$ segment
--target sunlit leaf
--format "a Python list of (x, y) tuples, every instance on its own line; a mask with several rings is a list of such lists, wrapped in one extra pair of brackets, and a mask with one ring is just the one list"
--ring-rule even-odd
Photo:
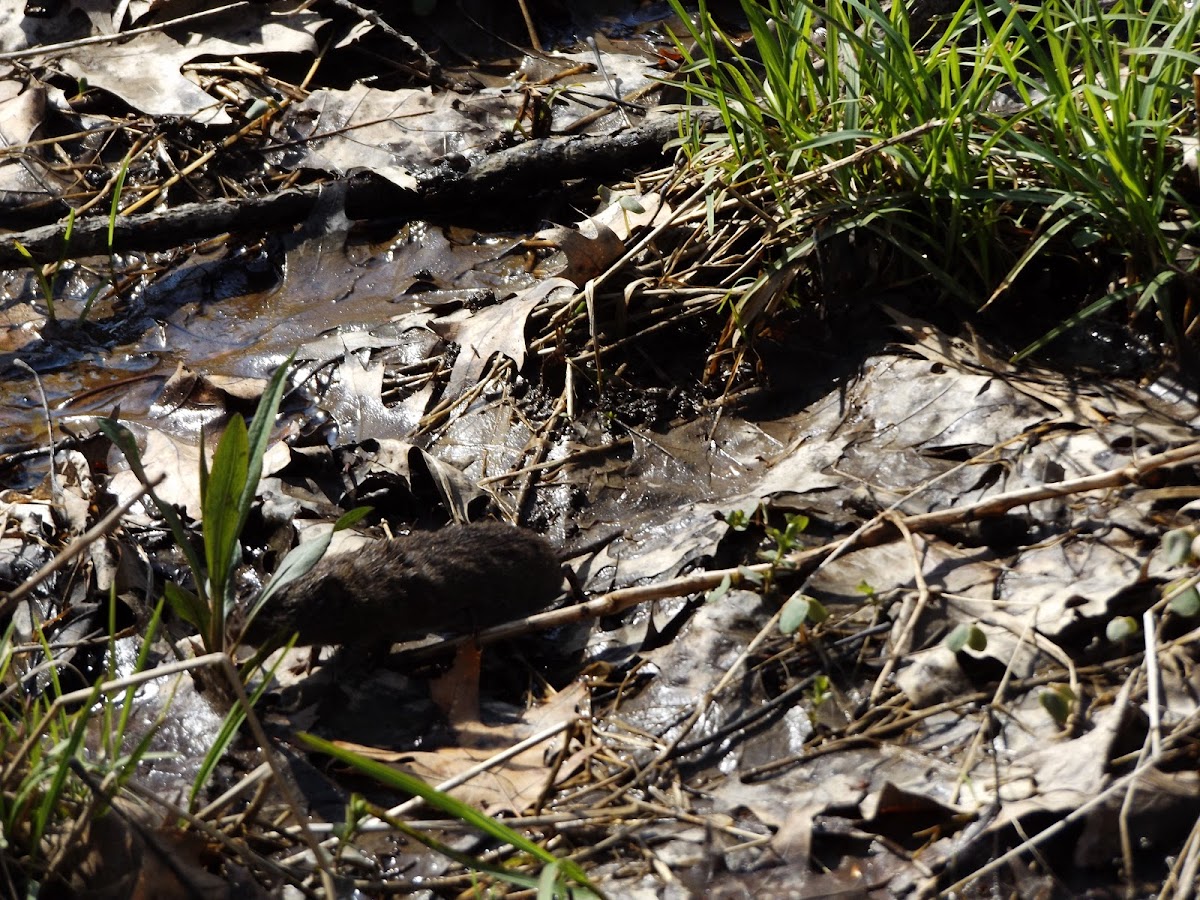
[(705, 603), (711, 603), (720, 599), (726, 595), (730, 589), (732, 582), (730, 575), (726, 573), (717, 587), (712, 589), (705, 594)]
[(240, 533), (250, 513), (262, 473), (262, 462), (273, 429), (285, 386), (286, 377), (295, 356), (294, 351), (274, 372), (263, 393), (247, 432), (249, 462), (243, 491), (237, 503), (237, 509), (239, 518), (238, 533)]
[(1194, 534), (1191, 528), (1179, 528), (1170, 530), (1163, 535), (1160, 546), (1167, 564), (1173, 566), (1183, 565), (1191, 559)]
[(1065, 725), (1071, 713), (1076, 698), (1070, 688), (1065, 685), (1040, 691), (1039, 696), (1039, 703), (1051, 716), (1060, 727)]
[(165, 581), (164, 586), (164, 594), (169, 604), (176, 614), (203, 633), (207, 630), (209, 622), (209, 607), (194, 594), (171, 581)]
[(987, 646), (987, 638), (985, 633), (976, 625), (972, 623), (959, 623), (944, 640), (944, 645), (956, 654), (966, 648), (979, 652), (985, 650)]
[(1111, 619), (1106, 627), (1106, 636), (1109, 641), (1115, 643), (1125, 640), (1137, 634), (1139, 629), (1137, 620), (1129, 616), (1122, 616)]
[(795, 592), (785, 603), (780, 613), (779, 628), (781, 633), (787, 635), (795, 633), (808, 618), (811, 600), (808, 596)]
[(241, 415), (234, 415), (229, 421), (213, 456), (212, 468), (207, 479), (202, 518), (204, 542), (214, 602), (225, 599), (229, 582), (240, 556), (239, 538), (241, 526), (238, 505), (246, 484), (249, 465), (249, 451), (246, 427)]
[(1173, 597), (1167, 607), (1175, 614), (1189, 618), (1200, 614), (1200, 593), (1194, 585)]

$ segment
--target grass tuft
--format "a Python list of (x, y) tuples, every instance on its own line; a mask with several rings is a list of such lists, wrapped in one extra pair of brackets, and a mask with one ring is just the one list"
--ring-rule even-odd
[[(1177, 340), (1191, 324), (1190, 300), (1196, 284), (1196, 178), (1185, 169), (1185, 148), (1193, 128), (1192, 74), (1200, 65), (1195, 49), (1200, 12), (1178, 0), (1155, 0), (1143, 6), (1120, 0), (1102, 9), (1097, 0), (1030, 4), (969, 0), (927, 34), (914, 35), (905, 5), (849, 0), (741, 0), (754, 39), (740, 47), (714, 24), (704, 1), (694, 19), (671, 0), (689, 32), (678, 39), (690, 100), (719, 110), (728, 135), (689, 143), (694, 165), (713, 174), (709, 218), (735, 203), (752, 203), (765, 214), (776, 267), (732, 291), (734, 319), (744, 332), (789, 295), (780, 289), (764, 304), (763, 289), (793, 283), (798, 272), (825, 297), (852, 281), (852, 288), (933, 284), (938, 294), (978, 311), (1019, 312), (1012, 287), (1036, 266), (1057, 265), (1087, 273), (1069, 311), (1072, 325), (1116, 306), (1131, 315), (1151, 311), (1165, 334)], [(1061, 328), (1022, 351), (1043, 347)]]

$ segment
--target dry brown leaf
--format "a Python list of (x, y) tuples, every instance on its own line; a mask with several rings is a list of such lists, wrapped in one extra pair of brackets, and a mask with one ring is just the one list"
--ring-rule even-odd
[[(494, 756), (502, 750), (546, 729), (575, 717), (579, 706), (586, 703), (587, 693), (582, 684), (574, 683), (545, 704), (528, 710), (515, 722), (495, 727), (479, 725), (456, 731), (464, 745), (432, 751), (394, 752), (338, 741), (340, 746), (381, 762), (402, 764), (404, 769), (435, 786)], [(449, 792), (455, 797), (490, 814), (506, 811), (522, 813), (540, 796), (549, 772), (546, 743), (539, 743)], [(576, 752), (560, 769), (558, 777), (562, 779), (573, 773), (585, 757)]]
[(203, 33), (185, 44), (160, 31), (141, 34), (120, 43), (91, 45), (61, 57), (60, 64), (69, 75), (115, 94), (135, 109), (153, 115), (182, 117), (212, 125), (231, 123), (221, 101), (209, 94), (182, 73), (181, 66), (201, 56), (224, 58), (260, 53), (312, 53), (317, 49), (313, 33), (327, 21), (314, 13), (295, 12), (290, 4), (277, 2), (241, 10), (236, 15), (206, 20)]
[(457, 647), (452, 667), (446, 673), (430, 682), (431, 696), (452, 726), (457, 727), (479, 722), (480, 709), (479, 694), (482, 654), (480, 648), (470, 642)]
[(304, 152), (298, 155), (292, 147), (268, 156), (286, 170), (305, 168), (341, 175), (364, 167), (411, 191), (418, 186), (409, 169), (427, 166), (434, 160), (451, 154), (482, 147), (502, 133), (509, 132), (521, 101), (520, 94), (486, 90), (467, 96), (452, 92), (434, 92), (430, 89), (382, 90), (357, 84), (346, 90), (322, 89), (313, 92), (305, 101), (292, 108), (276, 125), (276, 136), (290, 143), (302, 138)]
[(577, 286), (582, 286), (603, 272), (623, 254), (625, 248), (622, 241), (611, 228), (595, 219), (587, 219), (576, 228), (556, 227), (539, 232), (534, 236), (537, 241), (558, 248), (558, 252), (539, 268), (539, 274), (556, 276), (567, 279)]
[(490, 359), (498, 353), (514, 360), (518, 368), (523, 366), (526, 352), (525, 327), (528, 317), (535, 307), (558, 289), (570, 289), (573, 293), (576, 287), (571, 281), (561, 278), (548, 278), (503, 302), (473, 313), (467, 312), (432, 323), (430, 327), (446, 339), (458, 343), (461, 349), (455, 362), (445, 394), (446, 398), (456, 398), (478, 381)]

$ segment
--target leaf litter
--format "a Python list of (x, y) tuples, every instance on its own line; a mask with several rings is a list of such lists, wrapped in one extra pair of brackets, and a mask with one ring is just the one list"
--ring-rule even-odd
[[(1158, 543), (1167, 529), (1194, 529), (1196, 407), (1166, 373), (1142, 383), (1009, 364), (981, 338), (958, 338), (898, 307), (888, 329), (832, 350), (820, 341), (823, 325), (796, 318), (758, 338), (760, 370), (749, 379), (744, 349), (775, 295), (717, 348), (698, 335), (729, 294), (727, 275), (754, 264), (747, 214), (706, 232), (702, 185), (669, 171), (644, 175), (571, 225), (493, 238), (413, 222), (381, 244), (353, 240), (339, 208), (322, 210), (303, 239), (258, 249), (283, 275), (263, 291), (179, 298), (159, 321), (187, 344), (147, 332), (124, 347), (99, 343), (87, 358), (155, 357), (153, 397), (133, 413), (157, 491), (198, 521), (198, 439), (256, 398), (264, 372), (298, 345), (291, 400), (262, 472), (263, 534), (247, 555), (248, 592), (283, 548), (358, 504), (382, 509), (371, 530), (501, 509), (542, 526), (565, 550), (592, 606), (545, 613), (549, 639), (511, 625), (477, 637), (507, 642), (485, 653), (481, 724), (451, 728), (429, 698), (442, 643), (400, 653), (381, 669), (331, 650), (313, 676), (287, 656), (264, 714), (276, 737), (313, 729), (441, 783), (497, 754), (471, 744), (484, 736), (501, 746), (542, 737), (465, 787), (465, 798), (564, 848), (609, 896), (857, 893), (893, 897), (951, 890), (1031, 851), (1049, 860), (1050, 874), (1027, 862), (1004, 871), (1019, 894), (1064, 882), (1079, 891), (1122, 868), (1131, 887), (1185, 871), (1200, 804), (1192, 738), (1197, 722), (1194, 622), (1169, 610), (1163, 589), (1193, 575), (1194, 560), (1166, 561)], [(407, 135), (406, 98), (356, 89), (313, 91), (275, 126), (279, 171), (346, 174), (358, 167), (417, 167), (462, 147), (429, 140), (408, 157), (355, 118)], [(61, 449), (52, 466), (73, 500), (8, 491), (0, 571), (13, 587), (96, 521), (89, 505), (135, 501), (142, 488), (110, 449), (90, 456)], [(136, 609), (154, 597), (144, 566), (174, 567), (149, 505), (22, 603), (24, 621), (53, 626), (59, 602), (109, 588)], [(222, 783), (246, 815), (226, 836), (266, 833), (274, 804), (247, 803), (256, 750), (243, 746), (225, 762)], [(296, 784), (345, 805), (339, 773), (316, 771), (289, 747)], [(817, 600), (830, 616), (779, 633), (778, 608), (796, 591)], [(456, 110), (489, 134), (504, 130), (519, 97), (496, 90), (502, 116)], [(412, 886), (379, 848), (365, 863), (371, 885)], [(33, 135), (34, 97), (9, 92), (5, 114), (26, 118), (14, 143)], [(42, 364), (55, 401), (69, 411), (68, 361)], [(462, 139), (471, 130), (432, 111), (412, 118)], [(787, 516), (804, 518), (797, 547), (776, 547)], [(953, 651), (945, 639), (960, 624), (983, 638)], [(11, 329), (26, 327), (17, 310), (36, 311), (27, 286), (10, 313)], [(1137, 628), (1108, 639), (1109, 622), (1129, 615)], [(212, 279), (247, 256), (227, 247)], [(275, 858), (295, 866), (294, 830)], [(204, 91), (187, 116), (220, 108)], [(284, 25), (310, 36), (313, 17)], [(25, 465), (10, 442), (6, 471)], [(36, 409), (30, 390), (8, 405)]]

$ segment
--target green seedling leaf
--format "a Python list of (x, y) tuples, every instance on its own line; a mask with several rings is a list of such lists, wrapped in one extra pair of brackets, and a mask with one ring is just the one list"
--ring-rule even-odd
[(781, 611), (779, 625), (781, 633), (786, 635), (794, 633), (806, 621), (817, 625), (829, 618), (829, 611), (815, 598), (796, 592), (785, 603)]
[(256, 98), (247, 110), (245, 114), (247, 121), (254, 121), (272, 110), (278, 108), (278, 103), (272, 98)]
[(766, 531), (768, 536), (775, 541), (777, 554), (781, 556), (795, 547), (800, 534), (806, 530), (809, 524), (809, 518), (801, 513), (786, 516), (786, 527), (782, 530), (774, 528), (767, 528)]
[(590, 887), (589, 879), (577, 863), (566, 859), (561, 860), (521, 834), (464, 803), (431, 787), (421, 779), (355, 753), (309, 733), (299, 732), (296, 737), (311, 750), (331, 756), (390, 788), (420, 797), (428, 804), (476, 828), (495, 839), (510, 844), (514, 847), (547, 864), (559, 863), (567, 876), (579, 884)]
[(1069, 718), (1076, 700), (1074, 693), (1069, 687), (1063, 685), (1041, 691), (1039, 695), (1039, 703), (1060, 727), (1064, 726)]
[(961, 623), (953, 629), (944, 641), (944, 645), (953, 652), (957, 653), (968, 648), (977, 652), (981, 652), (987, 648), (987, 635), (974, 623)]
[(1137, 620), (1130, 616), (1114, 617), (1106, 626), (1106, 637), (1110, 642), (1115, 643), (1125, 640), (1137, 634), (1139, 629)]
[(735, 509), (724, 515), (724, 518), (728, 526), (733, 530), (738, 532), (742, 532), (746, 530), (749, 524), (749, 517), (745, 511), (740, 509)]
[(349, 528), (356, 524), (372, 512), (374, 511), (374, 507), (368, 506), (360, 506), (350, 510), (338, 518), (334, 524), (333, 531), (338, 532)]
[(966, 645), (969, 632), (970, 626), (964, 623), (956, 626), (944, 640), (944, 644), (951, 652), (956, 653), (961, 652)]
[(794, 537), (806, 531), (810, 523), (809, 517), (803, 514), (797, 513), (786, 517), (787, 525), (786, 534)]
[(171, 581), (165, 581), (164, 586), (164, 592), (165, 598), (177, 615), (195, 627), (203, 634), (207, 632), (210, 620), (209, 608), (207, 604), (191, 592)]
[(1191, 528), (1179, 528), (1168, 531), (1163, 535), (1160, 545), (1168, 565), (1175, 566), (1184, 565), (1192, 560), (1192, 545), (1195, 535)]
[(808, 613), (808, 619), (814, 624), (820, 624), (826, 621), (830, 615), (826, 607), (819, 601), (814, 598), (809, 598), (810, 603)]
[(119, 214), (121, 193), (127, 176), (131, 157), (127, 154), (123, 160), (113, 187), (113, 195), (111, 200), (108, 221), (108, 226), (106, 238), (108, 251), (111, 257), (114, 241), (115, 224)]
[(13, 240), (14, 247), (32, 269), (38, 282), (40, 291), (47, 304), (47, 318), (52, 322), (56, 321), (56, 311), (52, 286), (46, 276), (43, 267), (37, 262), (29, 251), (20, 241)]
[(711, 603), (717, 601), (726, 595), (730, 589), (733, 581), (728, 573), (723, 576), (719, 585), (715, 588), (709, 591), (705, 596), (705, 603)]
[(988, 640), (986, 635), (978, 626), (972, 625), (969, 630), (967, 641), (967, 647), (972, 650), (978, 652), (982, 652), (987, 648)]
[(762, 586), (764, 579), (764, 573), (750, 569), (745, 566), (739, 566), (737, 570), (741, 579), (750, 584), (758, 586)]
[(247, 432), (248, 465), (241, 494), (236, 503), (237, 515), (237, 533), (239, 536), (249, 516), (257, 492), (262, 470), (262, 461), (266, 451), (284, 391), (286, 375), (295, 357), (294, 351), (274, 372), (261, 398)]
[(324, 555), (332, 539), (332, 532), (327, 532), (310, 540), (306, 540), (293, 547), (285, 557), (252, 606), (247, 618), (247, 624), (269, 599), (289, 584), (309, 571)]
[(646, 212), (644, 207), (637, 198), (631, 195), (625, 195), (620, 198), (619, 203), (620, 207), (627, 211), (637, 214), (642, 214)]
[(819, 706), (829, 700), (832, 695), (832, 685), (830, 679), (825, 674), (820, 674), (814, 677), (812, 686), (810, 690), (810, 698), (815, 706)]
[(1194, 617), (1200, 613), (1200, 593), (1194, 585), (1173, 597), (1167, 607), (1174, 613), (1186, 618)]
[(235, 568), (240, 559), (240, 533), (242, 524), (238, 504), (244, 493), (249, 467), (249, 450), (246, 426), (240, 415), (234, 415), (229, 422), (214, 454), (212, 468), (207, 478), (201, 477), (202, 495), (203, 535), (213, 603), (223, 603)]
[(785, 603), (780, 613), (779, 626), (780, 632), (786, 636), (795, 633), (808, 618), (811, 598), (796, 592)]

